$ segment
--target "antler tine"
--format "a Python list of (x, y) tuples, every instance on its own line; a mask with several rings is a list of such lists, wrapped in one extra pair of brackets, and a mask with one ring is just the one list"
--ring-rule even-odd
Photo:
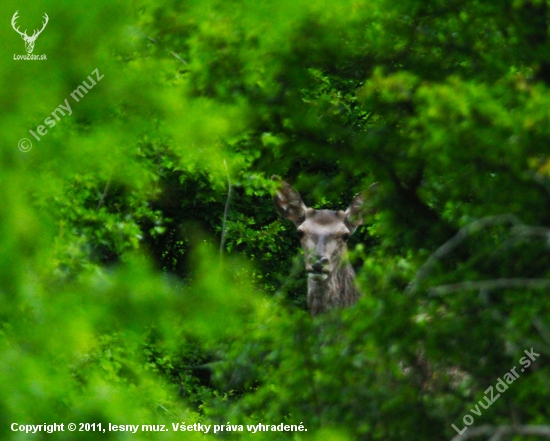
[(17, 12), (13, 15), (11, 24), (12, 24), (13, 29), (18, 33), (23, 36), (24, 34), (26, 37), (26, 30), (23, 32), (19, 31), (19, 27), (16, 27), (16, 21), (19, 17), (18, 16), (18, 11), (15, 11)]
[(45, 22), (43, 22), (43, 24), (42, 29), (38, 31), (36, 29), (33, 33), (33, 37), (38, 37), (39, 34), (43, 31), (47, 24), (49, 20), (47, 13), (44, 13)]
[(18, 11), (16, 11), (13, 16), (12, 19), (11, 23), (15, 30), (15, 24), (17, 23), (15, 23), (18, 17)]
[(49, 18), (47, 14), (48, 13), (44, 13), (44, 17), (45, 21), (43, 24), (43, 26), (41, 30), (39, 31), (42, 32), (43, 30), (46, 26), (49, 20)]

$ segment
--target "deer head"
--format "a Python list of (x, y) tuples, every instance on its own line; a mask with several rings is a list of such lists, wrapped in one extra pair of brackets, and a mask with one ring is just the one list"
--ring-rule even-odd
[[(357, 195), (345, 211), (321, 210), (306, 207), (297, 191), (284, 181), (281, 181), (279, 189), (273, 198), (276, 208), (281, 215), (294, 223), (305, 255), (306, 269), (310, 281), (325, 281), (343, 266), (343, 258), (347, 249), (346, 244), (349, 238), (363, 221), (360, 212), (363, 201), (362, 194)], [(279, 177), (273, 176), (272, 179), (278, 181)]]
[(11, 23), (13, 28), (17, 33), (21, 35), (21, 36), (25, 42), (25, 47), (28, 54), (32, 53), (34, 49), (34, 45), (37, 38), (44, 29), (48, 23), (49, 19), (48, 15), (45, 12), (44, 17), (45, 21), (43, 23), (43, 27), (39, 30), (34, 30), (32, 36), (28, 36), (26, 33), (26, 29), (24, 32), (20, 32), (18, 27), (16, 27), (16, 21), (18, 17), (18, 10), (13, 16)]

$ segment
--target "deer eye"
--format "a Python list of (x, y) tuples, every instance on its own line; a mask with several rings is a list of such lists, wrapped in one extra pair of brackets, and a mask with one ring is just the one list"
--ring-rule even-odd
[(350, 234), (348, 233), (344, 233), (342, 236), (342, 240), (346, 242), (347, 242), (350, 236)]
[(304, 236), (304, 231), (302, 230), (297, 230), (296, 232), (297, 238), (301, 240)]

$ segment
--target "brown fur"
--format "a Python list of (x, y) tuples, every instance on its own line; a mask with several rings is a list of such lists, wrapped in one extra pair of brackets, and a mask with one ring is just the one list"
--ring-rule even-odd
[(326, 281), (315, 281), (308, 278), (308, 284), (307, 303), (311, 313), (314, 316), (335, 308), (341, 308), (350, 306), (356, 303), (360, 295), (354, 283), (355, 277), (355, 273), (351, 265), (348, 264), (332, 273)]

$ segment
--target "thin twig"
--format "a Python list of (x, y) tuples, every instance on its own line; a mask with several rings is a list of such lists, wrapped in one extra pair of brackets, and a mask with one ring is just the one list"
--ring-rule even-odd
[(506, 289), (526, 288), (529, 289), (541, 289), (550, 288), (550, 279), (529, 279), (515, 278), (513, 279), (500, 279), (477, 281), (468, 281), (452, 284), (442, 285), (434, 287), (428, 289), (428, 295), (443, 295), (461, 291), (483, 290)]
[(498, 247), (493, 250), (492, 255), (494, 255), (500, 252), (504, 249), (508, 249), (512, 246), (534, 239), (546, 239), (546, 246), (550, 247), (550, 229), (544, 227), (540, 227), (525, 225), (520, 225), (518, 226), (514, 226), (510, 228), (511, 237), (503, 241)]
[(472, 234), (490, 226), (507, 223), (510, 223), (517, 227), (523, 223), (515, 216), (511, 214), (503, 214), (495, 216), (483, 218), (472, 223), (460, 229), (458, 233), (436, 250), (419, 269), (405, 290), (405, 294), (411, 295), (415, 293), (419, 285), (441, 259), (449, 254), (468, 237)]
[(171, 413), (166, 407), (161, 404), (157, 402), (154, 403), (166, 412), (169, 413)]
[(222, 254), (225, 246), (226, 234), (226, 227), (229, 210), (230, 203), (232, 195), (232, 186), (231, 182), (228, 168), (225, 159), (224, 164), (226, 170), (228, 183), (228, 189), (227, 198), (224, 211), (222, 229), (222, 233), (220, 247), (220, 255)]
[(550, 229), (543, 227), (537, 227), (525, 225), (521, 225), (519, 226), (515, 226), (511, 228), (511, 232), (516, 235), (521, 236), (537, 236), (545, 238), (550, 238)]
[(106, 196), (110, 187), (111, 179), (112, 175), (112, 171), (111, 171), (103, 192), (101, 197), (96, 208), (96, 211), (98, 211), (104, 203)]
[[(188, 63), (176, 53), (175, 52), (168, 49), (165, 49), (166, 53), (167, 52), (179, 61), (186, 66), (188, 66)], [(154, 44), (158, 44), (158, 40), (151, 37), (142, 33), (148, 40)]]
[(537, 426), (533, 425), (529, 426), (496, 426), (485, 425), (475, 428), (468, 428), (463, 434), (454, 436), (451, 441), (465, 441), (465, 440), (480, 436), (492, 436), (490, 439), (494, 441), (498, 441), (505, 435), (518, 434), (516, 435), (539, 436), (550, 437), (550, 426)]
[(187, 66), (189, 64), (183, 59), (176, 53), (174, 51), (166, 50), (166, 51), (183, 64)]

